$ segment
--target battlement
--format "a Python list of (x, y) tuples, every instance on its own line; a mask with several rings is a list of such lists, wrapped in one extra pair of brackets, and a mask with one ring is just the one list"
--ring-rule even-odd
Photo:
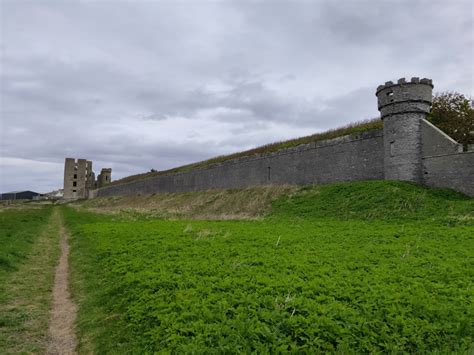
[(426, 78), (420, 79), (417, 77), (413, 77), (409, 82), (404, 78), (399, 79), (396, 83), (389, 81), (384, 84), (379, 86), (376, 91), (376, 95), (378, 100), (378, 108), (381, 113), (382, 120), (386, 117), (398, 114), (413, 113), (420, 113), (424, 114), (429, 113), (432, 102), (432, 93), (433, 87), (432, 80)]
[(420, 79), (417, 77), (412, 77), (410, 81), (409, 82), (404, 78), (402, 78), (398, 79), (396, 84), (391, 81), (388, 81), (384, 84), (377, 87), (376, 94), (377, 95), (379, 91), (384, 90), (382, 89), (389, 88), (394, 86), (403, 85), (422, 84), (426, 84), (429, 85), (433, 88), (432, 80), (427, 78)]

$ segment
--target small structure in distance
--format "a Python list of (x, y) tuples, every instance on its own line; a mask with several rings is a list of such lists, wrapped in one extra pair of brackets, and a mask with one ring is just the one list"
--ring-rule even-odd
[(28, 190), (24, 190), (26, 191), (14, 191), (0, 194), (0, 200), (36, 200), (40, 198), (41, 194), (39, 193)]
[(67, 200), (84, 199), (89, 197), (89, 192), (100, 187), (102, 187), (110, 183), (112, 170), (111, 168), (103, 168), (97, 177), (97, 181), (95, 178), (95, 174), (92, 169), (92, 161), (90, 161), (85, 159), (65, 158), (64, 181), (64, 193), (63, 198)]

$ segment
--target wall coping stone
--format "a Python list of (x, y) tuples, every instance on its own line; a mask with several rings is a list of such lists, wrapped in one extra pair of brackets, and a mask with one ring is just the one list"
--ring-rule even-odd
[(431, 158), (442, 157), (456, 155), (474, 154), (474, 151), (465, 151), (461, 152), (457, 152), (436, 155), (426, 156), (422, 157), (422, 159), (427, 159)]

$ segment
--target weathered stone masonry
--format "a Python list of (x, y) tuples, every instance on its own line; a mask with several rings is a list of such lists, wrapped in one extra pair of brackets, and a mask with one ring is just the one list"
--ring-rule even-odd
[(88, 196), (88, 192), (93, 186), (94, 177), (92, 170), (92, 162), (85, 159), (80, 159), (76, 160), (73, 158), (65, 158), (64, 181), (64, 199), (70, 199), (85, 198)]
[(99, 175), (97, 182), (95, 179), (95, 175), (92, 169), (92, 162), (84, 159), (65, 158), (64, 179), (64, 194), (63, 198), (67, 200), (71, 200), (89, 198), (92, 191), (96, 191), (95, 189), (105, 186), (111, 182), (111, 168), (104, 168)]
[(272, 153), (234, 159), (200, 169), (170, 175), (160, 176), (119, 185), (113, 185), (98, 190), (98, 196), (108, 196), (124, 194), (167, 192), (177, 192), (196, 191), (215, 188), (239, 188), (256, 185), (275, 184), (322, 184), (339, 181), (383, 179), (383, 160), (382, 149), (383, 145), (382, 132), (377, 130), (355, 135), (330, 140), (318, 142), (282, 150)]
[(378, 87), (376, 93), (379, 108), (384, 125), (383, 130), (377, 130), (304, 145), (275, 152), (234, 159), (185, 172), (166, 175), (162, 175), (118, 185), (109, 185), (92, 192), (91, 196), (104, 196), (194, 191), (218, 188), (240, 188), (248, 186), (271, 184), (324, 184), (333, 182), (382, 179), (411, 181), (436, 187), (450, 187), (474, 197), (474, 152), (462, 152), (462, 147), (448, 136), (425, 120), (426, 115), (430, 110), (433, 86), (431, 80), (414, 78), (408, 82), (401, 78), (396, 84), (388, 82)]

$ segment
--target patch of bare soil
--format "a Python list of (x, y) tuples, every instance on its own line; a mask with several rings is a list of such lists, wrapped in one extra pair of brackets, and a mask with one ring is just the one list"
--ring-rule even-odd
[(55, 279), (53, 293), (53, 303), (51, 313), (51, 317), (49, 329), (50, 341), (48, 347), (47, 354), (76, 354), (76, 339), (74, 325), (77, 311), (77, 307), (72, 300), (69, 290), (69, 253), (68, 234), (63, 224), (61, 222), (60, 231), (60, 240), (61, 254), (59, 262), (55, 272)]

